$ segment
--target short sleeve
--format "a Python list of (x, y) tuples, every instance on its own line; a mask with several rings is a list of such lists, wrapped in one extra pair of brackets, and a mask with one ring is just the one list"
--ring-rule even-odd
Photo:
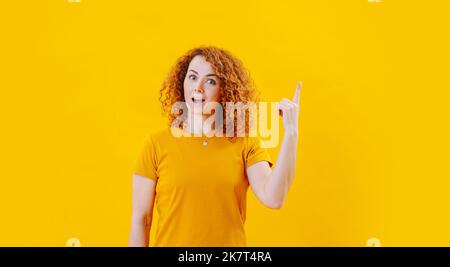
[(143, 146), (138, 156), (134, 169), (134, 173), (153, 180), (156, 181), (158, 177), (157, 173), (158, 165), (157, 155), (155, 146), (152, 137), (148, 136), (145, 141)]
[(249, 137), (247, 140), (245, 158), (246, 162), (246, 168), (247, 168), (256, 163), (262, 161), (266, 161), (268, 162), (270, 167), (274, 166), (273, 165), (273, 162), (270, 155), (267, 150), (267, 149), (261, 147), (261, 141), (259, 138), (255, 137)]

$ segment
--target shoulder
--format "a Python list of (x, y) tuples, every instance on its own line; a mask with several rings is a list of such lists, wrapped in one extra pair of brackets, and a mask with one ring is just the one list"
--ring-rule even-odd
[(158, 129), (153, 129), (143, 135), (142, 143), (143, 147), (147, 154), (148, 153), (154, 153), (159, 154), (158, 151), (167, 144), (168, 137), (170, 136), (170, 130), (165, 128), (156, 128)]
[(245, 148), (244, 150), (245, 154), (244, 157), (246, 161), (246, 166), (248, 167), (252, 165), (257, 162), (263, 161), (267, 161), (268, 162), (270, 167), (273, 166), (273, 163), (270, 155), (268, 151), (262, 143), (262, 142), (261, 138), (257, 137), (246, 137), (244, 140), (245, 144)]
[(241, 149), (245, 156), (247, 156), (255, 152), (256, 151), (261, 150), (262, 146), (261, 145), (261, 139), (258, 137), (248, 136), (244, 136), (246, 137), (240, 137), (236, 140), (234, 145), (238, 146)]
[(163, 128), (159, 128), (151, 130), (149, 133), (147, 133), (145, 137), (146, 141), (146, 142), (150, 142), (154, 144), (160, 143), (165, 141), (169, 138), (171, 137), (170, 127), (165, 127)]
[(249, 149), (253, 147), (260, 147), (261, 145), (261, 139), (257, 136), (245, 136), (243, 140), (244, 146)]

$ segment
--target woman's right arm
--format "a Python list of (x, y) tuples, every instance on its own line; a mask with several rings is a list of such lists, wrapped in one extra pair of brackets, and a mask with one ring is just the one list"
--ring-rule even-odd
[(132, 247), (141, 246), (149, 246), (149, 238), (151, 226), (155, 194), (155, 187), (156, 183), (154, 180), (141, 176), (137, 174), (133, 174), (132, 185), (132, 213), (130, 234), (128, 246)]

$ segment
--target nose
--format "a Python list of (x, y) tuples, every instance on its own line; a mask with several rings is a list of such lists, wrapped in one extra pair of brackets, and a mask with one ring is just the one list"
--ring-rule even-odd
[(194, 91), (196, 93), (202, 93), (204, 92), (202, 84), (200, 82), (195, 86)]

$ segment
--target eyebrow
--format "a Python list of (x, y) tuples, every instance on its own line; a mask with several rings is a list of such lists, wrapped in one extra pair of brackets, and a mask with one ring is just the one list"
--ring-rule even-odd
[[(189, 69), (189, 71), (191, 71), (198, 75), (198, 72), (192, 69)], [(210, 74), (206, 75), (207, 77), (212, 76), (218, 76), (215, 74)]]

